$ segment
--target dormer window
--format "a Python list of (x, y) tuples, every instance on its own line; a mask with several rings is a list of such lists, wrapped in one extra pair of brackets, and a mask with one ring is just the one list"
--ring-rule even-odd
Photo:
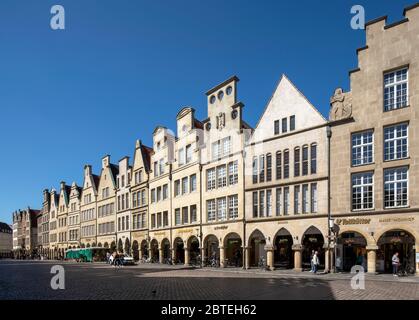
[(214, 104), (216, 100), (216, 97), (213, 95), (211, 96), (209, 102), (210, 100), (210, 104)]

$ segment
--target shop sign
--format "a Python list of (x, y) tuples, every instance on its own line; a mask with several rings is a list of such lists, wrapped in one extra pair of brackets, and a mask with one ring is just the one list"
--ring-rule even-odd
[(167, 234), (164, 232), (155, 232), (154, 235), (157, 236), (161, 236), (159, 235), (164, 236)]
[(401, 241), (402, 240), (398, 237), (394, 237), (390, 239), (390, 242), (393, 243), (400, 243)]
[(366, 224), (370, 224), (371, 219), (365, 218), (351, 218), (349, 219), (336, 219), (335, 221), (337, 225), (355, 225)]
[(228, 226), (224, 225), (225, 226), (220, 226), (214, 227), (214, 230), (223, 230), (228, 229)]
[(182, 229), (177, 232), (181, 234), (186, 233), (192, 233), (193, 231), (193, 229)]
[(278, 224), (288, 224), (288, 221), (278, 221)]
[(398, 218), (387, 218), (379, 219), (380, 224), (381, 223), (398, 222), (412, 222), (414, 221), (414, 217), (400, 217)]
[(308, 238), (309, 242), (313, 242), (313, 243), (318, 241), (317, 238)]

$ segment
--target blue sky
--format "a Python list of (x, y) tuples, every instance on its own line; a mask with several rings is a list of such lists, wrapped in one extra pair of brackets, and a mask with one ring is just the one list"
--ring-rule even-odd
[[(326, 116), (329, 106), (329, 98), (337, 86), (349, 88), (348, 71), (357, 67), (355, 49), (365, 45), (365, 31), (350, 29), (351, 7), (357, 4), (364, 5), (367, 21), (388, 14), (390, 23), (401, 19), (403, 8), (415, 1), (350, 1), (346, 0), (312, 1), (273, 1), (217, 0), (141, 1), (87, 0), (31, 1), (0, 0), (0, 165), (2, 169), (0, 183), (0, 221), (11, 222), (11, 211), (28, 206), (40, 208), (43, 188), (59, 187), (59, 181), (82, 183), (84, 164), (92, 164), (95, 173), (99, 173), (102, 156), (109, 153), (114, 164), (125, 155), (132, 157), (136, 138), (141, 138), (145, 144), (150, 144), (152, 130), (159, 124), (175, 129), (175, 116), (182, 106), (189, 105), (197, 109), (197, 118), (206, 119), (205, 91), (233, 75), (240, 77), (238, 96), (245, 104), (245, 120), (252, 125), (256, 124), (281, 74), (285, 73), (320, 111)], [(50, 27), (50, 7), (55, 4), (64, 5), (66, 15), (66, 30), (53, 31)]]

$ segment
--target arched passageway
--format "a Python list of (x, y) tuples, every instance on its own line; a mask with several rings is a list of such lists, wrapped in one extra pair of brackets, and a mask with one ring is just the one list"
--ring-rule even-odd
[(414, 236), (405, 230), (396, 229), (388, 231), (381, 235), (377, 243), (379, 248), (377, 255), (377, 271), (387, 273), (392, 272), (392, 256), (397, 252), (400, 260), (400, 269), (405, 270), (409, 273), (415, 273), (415, 252), (414, 248), (415, 244), (415, 240)]
[(225, 266), (241, 267), (243, 264), (243, 254), (242, 241), (240, 237), (237, 233), (229, 233), (224, 239), (224, 244), (225, 258), (224, 262)]
[(280, 269), (290, 269), (294, 268), (294, 256), (292, 248), (293, 242), (292, 236), (289, 231), (282, 227), (275, 236), (274, 241), (275, 250), (274, 255), (274, 267)]
[(302, 265), (303, 269), (311, 269), (311, 262), (312, 254), (317, 251), (320, 262), (318, 269), (324, 269), (325, 265), (325, 253), (323, 248), (324, 244), (324, 238), (320, 230), (313, 226), (310, 226), (305, 232), (302, 239), (303, 250), (302, 255)]

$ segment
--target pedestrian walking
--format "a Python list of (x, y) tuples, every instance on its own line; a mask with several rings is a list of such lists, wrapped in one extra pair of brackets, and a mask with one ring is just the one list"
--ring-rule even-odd
[(320, 263), (318, 256), (318, 252), (316, 251), (315, 251), (312, 259), (313, 269), (313, 273), (317, 273), (318, 269), (318, 267)]
[(398, 269), (400, 265), (399, 253), (397, 252), (395, 252), (392, 258), (393, 275), (393, 276), (397, 276), (398, 270)]
[(313, 249), (310, 256), (310, 263), (311, 267), (310, 272), (314, 272), (314, 268), (313, 259), (315, 252)]

